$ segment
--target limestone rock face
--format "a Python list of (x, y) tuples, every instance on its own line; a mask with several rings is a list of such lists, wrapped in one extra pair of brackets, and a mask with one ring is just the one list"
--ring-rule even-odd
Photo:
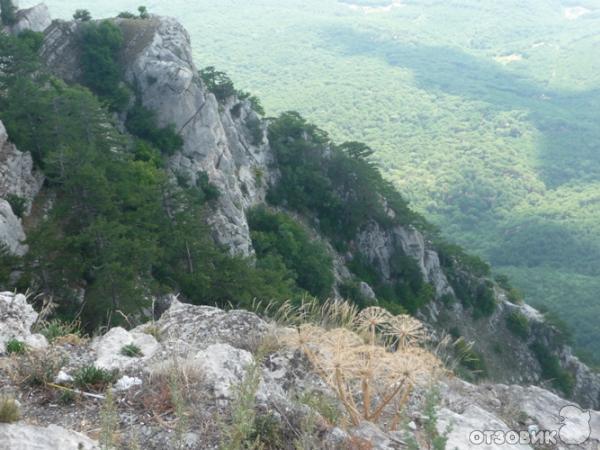
[(27, 248), (23, 243), (26, 237), (20, 219), (15, 216), (9, 203), (5, 200), (0, 198), (0, 244), (5, 245), (9, 252), (15, 255), (22, 256), (27, 252)]
[(21, 256), (26, 253), (27, 248), (23, 243), (26, 237), (21, 221), (15, 214), (7, 200), (13, 195), (25, 201), (25, 215), (30, 212), (33, 200), (41, 188), (44, 176), (34, 171), (32, 158), (29, 153), (20, 151), (10, 142), (4, 125), (0, 121), (0, 243), (5, 245), (11, 253)]
[(378, 268), (384, 279), (389, 281), (391, 277), (390, 263), (395, 251), (401, 250), (408, 256), (412, 257), (417, 263), (425, 280), (433, 285), (438, 299), (446, 294), (452, 294), (453, 290), (440, 266), (439, 257), (435, 251), (428, 249), (423, 235), (417, 230), (412, 228), (398, 227), (388, 230), (382, 228), (377, 222), (372, 222), (360, 232), (356, 239), (358, 250), (363, 254)]
[(449, 424), (453, 426), (447, 448), (485, 448), (501, 450), (505, 448), (524, 449), (534, 448), (535, 446), (514, 444), (511, 448), (509, 444), (485, 446), (472, 444), (468, 439), (472, 431), (501, 430), (527, 431), (532, 432), (541, 430), (555, 433), (557, 442), (547, 448), (595, 450), (600, 442), (600, 412), (583, 408), (548, 391), (536, 386), (525, 387), (514, 385), (475, 385), (456, 379), (442, 384), (443, 407), (440, 411), (439, 431), (443, 432)]
[(28, 304), (24, 295), (5, 292), (0, 294), (0, 353), (4, 353), (6, 342), (12, 339), (20, 340), (32, 348), (37, 349), (43, 348), (47, 346), (47, 342), (44, 336), (31, 333), (31, 327), (35, 322), (38, 315), (32, 307)]
[(253, 357), (248, 351), (237, 349), (228, 344), (212, 344), (204, 350), (202, 350), (196, 354), (195, 358), (198, 362), (198, 367), (202, 372), (206, 379), (210, 380), (210, 385), (217, 400), (233, 400), (235, 397), (235, 387), (242, 383), (249, 365), (253, 363)]
[(100, 449), (98, 443), (92, 440), (83, 434), (68, 430), (59, 426), (51, 425), (44, 427), (22, 423), (8, 424), (0, 423), (0, 450), (54, 450), (58, 449), (65, 450), (96, 450)]
[(10, 195), (15, 195), (25, 200), (28, 213), (30, 210), (32, 201), (41, 189), (44, 179), (42, 175), (34, 170), (33, 161), (30, 153), (19, 151), (14, 144), (9, 141), (9, 137), (3, 123), (0, 120), (0, 198), (6, 198)]
[[(219, 197), (209, 218), (216, 240), (231, 250), (233, 254), (248, 255), (253, 253), (245, 211), (250, 207), (264, 201), (268, 184), (276, 175), (271, 168), (273, 157), (266, 138), (266, 126), (252, 109), (249, 102), (232, 97), (221, 103), (204, 87), (192, 58), (190, 39), (186, 30), (173, 18), (153, 17), (147, 20), (116, 19), (115, 23), (123, 30), (125, 46), (121, 56), (127, 82), (135, 88), (143, 105), (155, 112), (161, 126), (174, 125), (176, 130), (184, 139), (184, 148), (170, 159), (169, 167), (174, 176), (184, 176), (192, 186), (205, 177), (219, 189)], [(76, 37), (78, 23), (56, 21), (45, 31), (45, 40), (41, 52), (42, 58), (53, 72), (67, 81), (80, 81), (81, 75)]]
[(80, 54), (80, 50), (77, 44), (76, 35), (79, 23), (60, 20), (56, 20), (44, 31), (44, 41), (40, 53), (41, 58), (49, 69), (57, 76), (68, 82), (75, 82), (81, 80), (82, 70), (79, 62)]
[[(97, 357), (94, 366), (110, 370), (115, 369), (124, 369), (133, 365), (139, 364), (144, 360), (151, 358), (159, 349), (160, 345), (153, 336), (139, 331), (134, 331), (130, 332), (120, 327), (115, 327), (92, 343), (92, 348), (96, 351)], [(142, 355), (132, 357), (121, 354), (122, 348), (128, 345), (134, 345), (140, 349)]]
[(143, 105), (156, 112), (161, 125), (173, 124), (184, 139), (184, 149), (172, 157), (170, 167), (174, 174), (182, 174), (193, 184), (206, 175), (219, 190), (220, 194), (215, 211), (211, 214), (210, 221), (218, 241), (230, 248), (233, 253), (247, 255), (253, 252), (245, 213), (245, 209), (264, 200), (266, 186), (271, 176), (269, 166), (272, 156), (266, 140), (264, 127), (248, 103), (231, 98), (224, 105), (204, 88), (192, 58), (189, 35), (177, 21), (167, 18), (148, 20), (139, 30), (139, 21), (119, 21), (128, 45), (124, 50), (127, 82), (137, 87)]
[(16, 35), (24, 31), (29, 30), (36, 32), (43, 32), (51, 23), (51, 18), (49, 10), (45, 4), (42, 3), (27, 9), (22, 9), (17, 12), (16, 23), (11, 28), (11, 32)]
[(264, 321), (254, 314), (242, 310), (224, 311), (215, 307), (190, 305), (174, 300), (170, 307), (155, 324), (158, 329), (163, 340), (163, 345), (167, 345), (171, 351), (188, 353), (203, 350), (213, 344), (228, 344), (236, 348), (247, 349), (257, 344), (270, 327)]

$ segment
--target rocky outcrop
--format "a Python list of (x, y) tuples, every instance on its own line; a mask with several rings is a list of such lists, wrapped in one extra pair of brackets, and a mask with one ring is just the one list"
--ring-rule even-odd
[(6, 344), (9, 340), (14, 339), (21, 341), (31, 348), (40, 349), (47, 346), (47, 342), (44, 336), (31, 333), (31, 328), (37, 319), (38, 315), (28, 303), (24, 295), (5, 292), (0, 294), (0, 354), (5, 352), (5, 348)]
[[(172, 157), (169, 164), (171, 173), (185, 177), (192, 186), (205, 176), (220, 191), (215, 207), (209, 218), (216, 240), (236, 254), (249, 255), (253, 253), (245, 211), (250, 207), (264, 201), (268, 184), (275, 176), (272, 169), (273, 158), (266, 137), (266, 126), (252, 109), (249, 102), (232, 97), (221, 103), (203, 85), (192, 57), (190, 39), (186, 30), (175, 19), (154, 17), (147, 20), (116, 19), (115, 23), (123, 30), (125, 44), (122, 54), (126, 82), (134, 88), (142, 104), (155, 112), (161, 126), (173, 125), (184, 140), (183, 150)], [(78, 25), (73, 22), (55, 21), (46, 31), (45, 41), (41, 53), (43, 59), (53, 72), (67, 81), (79, 81), (81, 74), (76, 36)]]
[(43, 32), (52, 22), (49, 10), (45, 4), (42, 3), (30, 8), (18, 10), (16, 16), (16, 23), (12, 25), (10, 30), (13, 34), (17, 35), (24, 31), (29, 30), (36, 32)]
[(16, 215), (8, 201), (11, 198), (23, 202), (24, 214), (28, 214), (31, 210), (33, 200), (40, 190), (43, 183), (43, 176), (34, 170), (32, 156), (27, 152), (21, 152), (9, 140), (4, 124), (0, 121), (0, 243), (5, 245), (11, 253), (21, 256), (26, 253), (27, 248), (23, 243), (26, 237), (21, 220)]
[(118, 22), (125, 34), (127, 45), (123, 52), (126, 63), (126, 80), (136, 88), (143, 104), (157, 113), (161, 125), (173, 124), (184, 139), (184, 149), (170, 160), (170, 168), (176, 174), (183, 174), (194, 185), (204, 173), (220, 192), (215, 212), (209, 217), (217, 239), (237, 254), (247, 255), (253, 252), (244, 210), (264, 200), (265, 190), (270, 177), (269, 165), (272, 157), (264, 136), (264, 127), (248, 103), (232, 98), (222, 105), (203, 86), (192, 58), (189, 35), (181, 25), (173, 19), (161, 18), (143, 22), (122, 20)]
[[(122, 370), (132, 365), (139, 364), (145, 360), (150, 358), (159, 350), (160, 346), (154, 337), (146, 333), (135, 331), (130, 332), (120, 327), (115, 327), (101, 337), (96, 339), (91, 345), (97, 356), (94, 365), (97, 367), (110, 370), (117, 369)], [(134, 355), (130, 356), (123, 354), (123, 349), (127, 346), (135, 346), (139, 351), (139, 355)]]
[(583, 449), (588, 450), (597, 449), (600, 442), (600, 412), (583, 409), (544, 389), (534, 386), (527, 387), (512, 385), (475, 385), (456, 379), (441, 384), (443, 403), (439, 413), (440, 419), (438, 426), (441, 433), (448, 425), (452, 425), (447, 448), (457, 447), (461, 449), (487, 448), (497, 450), (508, 448), (521, 449), (530, 449), (536, 446), (522, 443), (493, 443), (484, 448), (481, 443), (477, 444), (477, 437), (470, 437), (474, 431), (492, 431), (501, 430), (505, 432), (510, 430), (531, 435), (540, 431), (549, 431), (557, 442), (547, 448)]
[(6, 247), (9, 253), (19, 256), (23, 256), (27, 251), (27, 247), (23, 243), (26, 237), (22, 225), (21, 220), (15, 216), (10, 204), (5, 200), (0, 198), (0, 244)]
[(0, 120), (0, 197), (5, 199), (12, 195), (25, 200), (26, 213), (30, 211), (33, 200), (40, 190), (42, 186), (44, 178), (40, 173), (34, 170), (33, 160), (30, 153), (19, 151), (14, 144), (9, 141), (9, 137), (3, 123)]
[(78, 23), (60, 20), (56, 20), (44, 31), (44, 41), (40, 53), (41, 58), (49, 69), (58, 77), (68, 82), (75, 82), (81, 80), (82, 72), (80, 62), (80, 50), (77, 38)]
[[(423, 442), (427, 418), (422, 401), (425, 393), (416, 389), (406, 412), (407, 427), (397, 431), (389, 431), (381, 424), (362, 422), (358, 426), (342, 429), (324, 420), (314, 403), (300, 403), (297, 398), (321, 398), (335, 406), (338, 401), (300, 353), (273, 344), (265, 357), (258, 357), (258, 347), (290, 332), (245, 311), (225, 311), (215, 308), (182, 304), (175, 300), (159, 320), (128, 331), (116, 329), (88, 344), (84, 340), (77, 346), (62, 343), (62, 350), (69, 361), (58, 382), (68, 385), (72, 380), (69, 374), (87, 361), (104, 361), (102, 355), (117, 354), (123, 345), (137, 342), (135, 336), (154, 334), (159, 340), (152, 340), (153, 351), (141, 344), (151, 357), (132, 358), (133, 364), (118, 364), (121, 376), (114, 386), (120, 427), (128, 427), (119, 434), (124, 438), (135, 434), (140, 448), (157, 449), (182, 448), (180, 443), (170, 437), (173, 431), (166, 422), (168, 411), (158, 420), (150, 420), (158, 401), (165, 402), (160, 383), (149, 389), (145, 385), (167, 373), (167, 384), (172, 383), (174, 370), (185, 374), (185, 389), (197, 389), (197, 403), (193, 404), (194, 411), (209, 411), (203, 423), (189, 420), (184, 436), (189, 448), (200, 449), (215, 448), (213, 434), (223, 432), (226, 422), (216, 419), (236, 403), (240, 386), (255, 390), (255, 410), (269, 418), (270, 430), (299, 429), (306, 420), (319, 424), (310, 448), (347, 449), (359, 443), (373, 449), (392, 450), (406, 447), (408, 441)], [(552, 431), (557, 438), (556, 443), (543, 447), (552, 450), (595, 450), (600, 442), (600, 412), (583, 410), (543, 388), (496, 384), (475, 385), (453, 378), (444, 378), (439, 383), (441, 402), (437, 410), (439, 432), (448, 437), (447, 449), (533, 449), (532, 445), (520, 443), (504, 445), (476, 445), (471, 442), (473, 431), (512, 431), (530, 434), (540, 430)], [(85, 421), (88, 430), (100, 427), (92, 419), (101, 405), (92, 399), (81, 398), (77, 408), (58, 402), (50, 414), (45, 403), (37, 407), (30, 392), (21, 402), (23, 420), (12, 425), (0, 424), (0, 448), (7, 442), (10, 449), (29, 448), (96, 448), (96, 443), (82, 434), (65, 430)], [(18, 329), (28, 333), (34, 315), (25, 307), (22, 295), (17, 302), (24, 313), (7, 320), (19, 321)], [(145, 398), (149, 409), (135, 409), (137, 398)], [(6, 326), (7, 316), (0, 313), (0, 330)], [(9, 384), (3, 388), (19, 389)], [(35, 426), (27, 422), (36, 420)]]
[(439, 258), (436, 252), (427, 247), (424, 236), (417, 229), (399, 226), (389, 229), (385, 229), (376, 222), (372, 222), (360, 232), (356, 239), (357, 250), (368, 258), (369, 262), (378, 268), (385, 281), (391, 281), (391, 261), (395, 253), (399, 250), (416, 261), (426, 282), (430, 283), (434, 287), (437, 298), (454, 293), (440, 265)]

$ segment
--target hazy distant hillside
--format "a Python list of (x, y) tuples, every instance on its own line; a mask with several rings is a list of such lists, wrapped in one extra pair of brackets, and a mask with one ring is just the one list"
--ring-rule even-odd
[[(533, 303), (550, 305), (575, 327), (579, 343), (592, 351), (600, 336), (597, 318), (600, 311), (600, 149), (600, 1), (518, 1), (484, 2), (473, 0), (384, 1), (246, 0), (144, 2), (151, 12), (177, 16), (191, 32), (199, 65), (213, 65), (229, 73), (239, 86), (261, 96), (269, 114), (295, 108), (339, 139), (357, 139), (373, 145), (384, 172), (421, 211), (438, 224), (447, 236), (489, 259), (499, 270), (507, 272)], [(123, 10), (135, 10), (141, 1), (105, 0), (91, 11), (94, 16), (112, 15)], [(86, 7), (85, 1), (48, 0), (54, 15), (70, 16), (76, 8)]]

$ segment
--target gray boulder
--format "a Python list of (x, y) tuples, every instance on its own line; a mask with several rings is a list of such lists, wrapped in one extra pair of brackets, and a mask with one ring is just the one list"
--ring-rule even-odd
[(0, 120), (0, 198), (6, 198), (10, 195), (18, 196), (26, 201), (26, 212), (30, 211), (32, 201), (41, 189), (44, 179), (42, 175), (34, 170), (33, 161), (30, 153), (19, 151), (14, 144), (9, 141), (9, 137), (4, 125)]
[(33, 7), (17, 11), (16, 22), (11, 28), (11, 33), (17, 35), (24, 31), (29, 30), (36, 32), (43, 32), (52, 22), (49, 10), (45, 4), (41, 3)]
[(24, 295), (5, 292), (0, 294), (0, 354), (5, 351), (6, 342), (12, 339), (20, 340), (32, 348), (39, 349), (47, 346), (47, 342), (44, 336), (31, 333), (31, 328), (38, 316), (34, 309), (28, 304)]
[(26, 238), (20, 218), (16, 217), (8, 201), (0, 198), (0, 244), (4, 245), (11, 254), (22, 256), (27, 252), (27, 246), (22, 243)]
[(59, 426), (51, 425), (44, 427), (22, 423), (8, 424), (0, 423), (0, 450), (96, 450), (101, 448), (97, 442), (80, 433), (68, 430)]
[[(130, 332), (120, 327), (115, 327), (102, 336), (95, 339), (92, 343), (92, 347), (96, 352), (97, 358), (94, 364), (97, 367), (110, 370), (115, 369), (124, 369), (128, 367), (137, 365), (150, 358), (160, 349), (160, 345), (153, 336), (143, 332), (134, 330)], [(122, 354), (121, 351), (126, 345), (134, 345), (141, 350), (141, 356), (127, 356)]]

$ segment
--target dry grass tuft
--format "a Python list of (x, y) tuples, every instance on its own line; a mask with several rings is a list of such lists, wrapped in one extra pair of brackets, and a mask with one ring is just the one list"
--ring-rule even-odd
[[(425, 328), (418, 320), (404, 315), (394, 316), (382, 308), (372, 307), (358, 313), (349, 305), (344, 306), (343, 302), (332, 302), (320, 309), (328, 316), (322, 320), (317, 318), (318, 325), (307, 323), (296, 326), (296, 333), (281, 337), (285, 345), (302, 350), (321, 378), (333, 389), (349, 416), (352, 423), (357, 425), (363, 420), (378, 422), (384, 417), (392, 430), (397, 428), (403, 411), (415, 386), (428, 384), (445, 370), (438, 356), (420, 346), (429, 338)], [(331, 323), (343, 324), (347, 327), (326, 328)]]
[(20, 412), (18, 404), (14, 398), (10, 397), (2, 396), (0, 399), (0, 423), (10, 423), (17, 422), (20, 418)]
[(179, 449), (179, 445), (191, 416), (197, 413), (196, 408), (206, 400), (202, 396), (207, 395), (203, 385), (204, 377), (195, 360), (191, 358), (175, 358), (158, 364), (152, 367), (147, 381), (143, 383), (143, 388), (136, 400), (144, 411), (150, 413), (159, 425), (174, 432), (174, 439), (179, 443), (174, 447)]
[(30, 351), (19, 359), (17, 364), (16, 371), (12, 374), (14, 379), (19, 384), (31, 386), (43, 386), (53, 382), (56, 376), (67, 361), (65, 354), (57, 348), (52, 347), (45, 350), (39, 351)]

